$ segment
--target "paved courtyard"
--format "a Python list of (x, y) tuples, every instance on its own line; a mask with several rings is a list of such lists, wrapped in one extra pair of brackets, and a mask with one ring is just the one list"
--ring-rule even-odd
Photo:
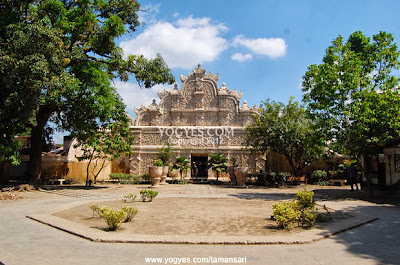
[[(400, 253), (398, 249), (400, 242), (400, 209), (396, 202), (386, 203), (382, 201), (370, 202), (353, 198), (358, 196), (344, 188), (338, 187), (325, 188), (315, 191), (317, 200), (322, 200), (329, 207), (342, 209), (355, 214), (379, 217), (378, 220), (313, 243), (285, 245), (276, 244), (266, 245), (233, 245), (165, 244), (99, 243), (90, 241), (26, 218), (27, 215), (50, 212), (60, 209), (72, 203), (80, 203), (118, 199), (129, 193), (136, 193), (146, 186), (140, 185), (110, 185), (88, 190), (77, 187), (66, 187), (40, 192), (19, 193), (26, 199), (0, 201), (0, 262), (7, 265), (14, 264), (206, 264), (228, 264), (238, 261), (244, 264), (400, 264)], [(264, 188), (252, 189), (237, 189), (219, 186), (195, 185), (169, 185), (160, 189), (160, 198), (182, 197), (195, 198), (214, 198), (237, 197), (250, 200), (263, 198), (276, 200), (288, 198), (294, 194), (295, 188), (281, 189)], [(339, 197), (348, 197), (340, 200)], [(316, 187), (307, 186), (312, 189)]]

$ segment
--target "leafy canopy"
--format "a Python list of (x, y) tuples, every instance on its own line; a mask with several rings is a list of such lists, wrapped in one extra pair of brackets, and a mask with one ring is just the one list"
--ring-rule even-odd
[(372, 39), (363, 35), (359, 30), (350, 35), (346, 42), (342, 36), (337, 37), (327, 49), (322, 63), (317, 65), (310, 65), (303, 79), (304, 102), (308, 103), (308, 110), (315, 121), (315, 126), (321, 129), (320, 137), (324, 139), (332, 150), (341, 153), (346, 152), (358, 159), (362, 156), (374, 151), (378, 146), (383, 146), (399, 138), (400, 128), (400, 108), (399, 79), (395, 74), (400, 65), (398, 60), (399, 54), (398, 48), (391, 34), (383, 32), (373, 35)]
[(254, 120), (252, 124), (245, 128), (245, 143), (252, 151), (264, 153), (271, 151), (284, 155), (287, 159), (295, 174), (314, 160), (318, 159), (324, 153), (323, 144), (317, 136), (317, 132), (313, 129), (311, 120), (307, 118), (305, 110), (299, 103), (290, 98), (288, 104), (267, 100), (262, 103), (260, 115), (253, 115)]
[[(122, 101), (111, 82), (115, 78), (126, 82), (132, 74), (140, 85), (147, 88), (160, 83), (174, 83), (174, 78), (160, 55), (151, 60), (139, 55), (124, 56), (121, 48), (116, 45), (115, 40), (127, 32), (134, 32), (139, 23), (137, 14), (140, 10), (140, 4), (133, 0), (98, 0), (94, 1), (80, 0), (21, 0), (19, 1), (3, 1), (0, 5), (0, 67), (2, 74), (0, 81), (1, 90), (0, 105), (0, 159), (15, 159), (17, 155), (14, 136), (32, 127), (32, 143), (40, 142), (43, 137), (44, 129), (49, 120), (57, 124), (59, 130), (69, 130), (74, 135), (89, 135), (107, 126), (125, 111), (120, 108)], [(37, 168), (28, 170), (40, 178), (40, 163), (41, 147), (32, 145), (31, 161)]]

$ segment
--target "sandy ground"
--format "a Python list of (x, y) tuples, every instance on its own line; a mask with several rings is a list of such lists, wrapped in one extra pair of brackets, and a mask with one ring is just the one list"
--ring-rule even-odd
[[(105, 206), (115, 209), (119, 209), (125, 206), (132, 206), (140, 210), (131, 223), (123, 223), (117, 233), (149, 234), (150, 235), (230, 235), (234, 236), (255, 235), (278, 235), (301, 232), (305, 230), (302, 228), (295, 228), (290, 231), (278, 230), (275, 221), (271, 220), (272, 210), (272, 205), (276, 201), (258, 199), (220, 198), (178, 198), (155, 198), (153, 202), (143, 202), (137, 199), (133, 203), (120, 200), (107, 201), (95, 203), (100, 207)], [(88, 227), (105, 230), (106, 225), (104, 220), (97, 218), (93, 218), (93, 212), (89, 207), (94, 203), (85, 203), (80, 206), (70, 209), (55, 213), (56, 216), (75, 222), (83, 224)], [(328, 223), (318, 224), (319, 227), (329, 226), (336, 220), (350, 217), (349, 215), (332, 210), (334, 218), (332, 222)]]

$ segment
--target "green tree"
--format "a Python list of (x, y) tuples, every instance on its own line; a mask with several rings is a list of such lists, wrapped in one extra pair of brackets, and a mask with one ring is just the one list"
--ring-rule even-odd
[(49, 121), (53, 121), (59, 130), (68, 130), (77, 135), (83, 131), (92, 132), (96, 131), (113, 119), (112, 111), (118, 101), (118, 95), (111, 83), (112, 79), (128, 80), (129, 75), (133, 75), (140, 85), (147, 88), (159, 83), (173, 83), (174, 79), (160, 55), (150, 61), (142, 56), (131, 55), (125, 59), (121, 48), (116, 45), (115, 39), (128, 32), (134, 32), (139, 23), (137, 14), (141, 6), (134, 0), (99, 0), (95, 1), (77, 0), (22, 0), (20, 1), (3, 1), (0, 5), (0, 68), (2, 72), (1, 82), (0, 139), (0, 159), (15, 159), (17, 145), (14, 140), (14, 136), (31, 128), (30, 180), (34, 182), (40, 180), (41, 166), (42, 141), (45, 128)]
[(313, 161), (319, 158), (323, 155), (323, 143), (317, 138), (317, 132), (313, 129), (311, 120), (307, 118), (305, 110), (299, 103), (290, 98), (288, 104), (267, 100), (262, 103), (260, 115), (254, 115), (253, 123), (245, 129), (245, 143), (252, 151), (264, 153), (271, 151), (285, 156), (293, 170), (292, 174), (297, 175), (299, 171), (307, 166)]
[(101, 129), (92, 131), (83, 131), (76, 136), (77, 142), (76, 147), (80, 147), (82, 151), (82, 155), (76, 158), (80, 161), (88, 161), (86, 172), (86, 186), (88, 186), (90, 175), (94, 176), (93, 177), (94, 184), (96, 184), (97, 178), (103, 169), (107, 166), (110, 161), (114, 160), (124, 154), (126, 155), (131, 152), (131, 145), (133, 144), (134, 138), (130, 133), (128, 125), (129, 124), (129, 120), (124, 111), (125, 107), (121, 101), (115, 103), (116, 108), (113, 109), (113, 119), (104, 124), (102, 124)]
[(215, 155), (211, 155), (209, 160), (207, 162), (207, 169), (211, 169), (210, 168), (215, 171), (216, 171), (217, 175), (217, 182), (219, 178), (219, 173), (226, 173), (229, 165), (228, 164), (228, 159), (224, 157), (224, 155), (220, 153), (219, 153)]
[(186, 157), (182, 156), (183, 157), (177, 157), (175, 162), (172, 168), (173, 171), (178, 171), (180, 172), (181, 180), (183, 180), (183, 172), (187, 171), (191, 169), (190, 162)]
[[(363, 35), (359, 30), (351, 34), (346, 42), (342, 36), (337, 37), (327, 49), (322, 63), (317, 65), (310, 65), (303, 78), (304, 101), (308, 104), (308, 110), (315, 121), (315, 125), (320, 129), (320, 136), (332, 151), (340, 153), (347, 153), (360, 162), (361, 158), (376, 151), (376, 149), (390, 143), (399, 138), (400, 128), (400, 99), (398, 79), (393, 72), (399, 69), (399, 51), (391, 34), (383, 32), (373, 35), (372, 39)], [(368, 184), (371, 182), (367, 173)]]

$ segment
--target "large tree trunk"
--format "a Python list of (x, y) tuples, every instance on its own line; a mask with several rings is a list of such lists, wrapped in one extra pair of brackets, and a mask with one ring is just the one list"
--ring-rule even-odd
[[(366, 169), (368, 168), (366, 162), (367, 164), (367, 157), (365, 152), (364, 151), (363, 160), (363, 164), (359, 163), (361, 162), (357, 162), (361, 165), (362, 165), (362, 169), (365, 175), (367, 182), (367, 190), (368, 188), (370, 198), (374, 198), (374, 193), (373, 188), (371, 184), (371, 178), (368, 170)], [(360, 189), (361, 187), (362, 179), (361, 181), (360, 179)]]
[(42, 182), (41, 176), (42, 172), (42, 164), (41, 166), (42, 158), (42, 148), (44, 137), (44, 129), (53, 111), (49, 106), (42, 106), (36, 115), (36, 119), (37, 125), (31, 129), (31, 143), (30, 158), (28, 168), (28, 172), (29, 182), (36, 184)]

